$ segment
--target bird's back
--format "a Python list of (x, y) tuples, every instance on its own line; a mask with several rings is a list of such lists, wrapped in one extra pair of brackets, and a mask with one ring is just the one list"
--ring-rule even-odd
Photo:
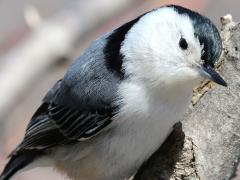
[(117, 74), (108, 72), (112, 71), (107, 67), (105, 59), (104, 48), (106, 45), (106, 39), (110, 34), (106, 34), (93, 42), (85, 52), (71, 65), (63, 78), (57, 82), (44, 98), (42, 104), (34, 114), (27, 128), (25, 136), (22, 142), (10, 155), (10, 160), (3, 171), (0, 177), (1, 180), (6, 180), (8, 179), (19, 170), (25, 167), (45, 155), (54, 147), (65, 144), (71, 144), (78, 141), (81, 138), (88, 138), (95, 134), (110, 123), (115, 107), (112, 105), (115, 99), (120, 78)]

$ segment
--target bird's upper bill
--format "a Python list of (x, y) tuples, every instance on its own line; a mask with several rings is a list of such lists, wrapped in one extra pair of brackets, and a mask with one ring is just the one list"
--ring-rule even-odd
[(211, 80), (218, 84), (226, 87), (227, 85), (227, 83), (225, 81), (214, 68), (209, 65), (201, 65), (197, 68), (199, 68), (199, 72), (203, 77)]

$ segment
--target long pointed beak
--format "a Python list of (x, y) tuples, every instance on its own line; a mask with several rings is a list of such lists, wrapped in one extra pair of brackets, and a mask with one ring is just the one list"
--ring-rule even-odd
[(226, 87), (227, 85), (227, 84), (223, 78), (215, 71), (213, 67), (209, 66), (205, 67), (202, 65), (198, 68), (200, 68), (200, 72), (202, 76), (211, 80), (218, 84)]

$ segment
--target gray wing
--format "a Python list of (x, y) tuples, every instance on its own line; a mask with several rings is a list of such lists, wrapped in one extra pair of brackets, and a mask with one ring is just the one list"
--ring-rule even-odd
[(105, 64), (104, 55), (102, 50), (105, 45), (104, 36), (95, 42), (86, 51), (69, 69), (62, 80), (58, 81), (45, 97), (42, 104), (33, 116), (27, 128), (25, 136), (22, 142), (13, 153), (14, 154), (27, 150), (37, 149), (38, 150), (44, 150), (60, 144), (68, 144), (90, 138), (111, 123), (113, 117), (118, 107), (113, 105), (116, 97), (118, 87), (121, 77), (109, 70)]

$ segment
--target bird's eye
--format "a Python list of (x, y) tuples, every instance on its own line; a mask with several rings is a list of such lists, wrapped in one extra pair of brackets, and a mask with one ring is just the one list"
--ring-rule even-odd
[(182, 50), (186, 50), (188, 48), (188, 44), (186, 40), (186, 39), (181, 37), (180, 42), (179, 40), (179, 45)]

